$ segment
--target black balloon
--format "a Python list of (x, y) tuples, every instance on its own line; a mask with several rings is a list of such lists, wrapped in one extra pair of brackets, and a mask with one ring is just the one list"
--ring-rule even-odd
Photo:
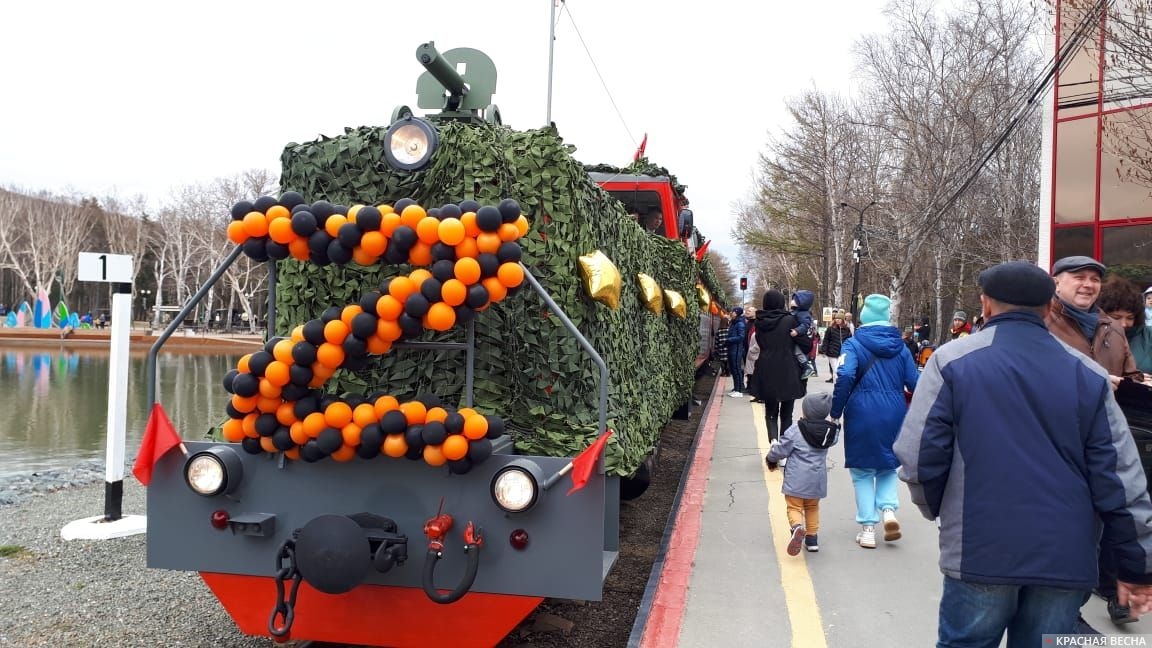
[(310, 212), (311, 206), (306, 203), (302, 203), (291, 208), (291, 213), (295, 214), (299, 212)]
[(259, 390), (259, 379), (254, 375), (250, 373), (238, 373), (233, 380), (231, 392), (238, 396), (243, 397), (248, 397), (255, 396)]
[(236, 409), (230, 399), (225, 405), (225, 411), (228, 417), (232, 419), (243, 419), (246, 415), (246, 414)]
[(300, 193), (293, 191), (288, 191), (280, 195), (279, 203), (291, 210), (297, 206), (305, 203), (305, 199)]
[(352, 260), (353, 256), (353, 250), (345, 246), (338, 240), (333, 240), (329, 245), (327, 251), (328, 258), (334, 263), (340, 265), (345, 264)]
[(469, 441), (467, 457), (475, 464), (481, 463), (491, 456), (493, 448), (492, 442), (485, 438), (483, 439)]
[(276, 336), (278, 337), (273, 337), (266, 341), (263, 347), (264, 351), (273, 354), (276, 346), (279, 342), (289, 338), (281, 336)]
[(451, 460), (447, 461), (447, 465), (451, 473), (461, 475), (468, 473), (472, 468), (473, 462), (466, 456), (458, 460)]
[(266, 239), (262, 237), (249, 238), (241, 246), (245, 255), (257, 262), (263, 262), (268, 260), (267, 252), (265, 246)]
[(442, 283), (454, 278), (454, 270), (455, 264), (450, 260), (442, 260), (434, 262), (430, 270), (434, 278)]
[(263, 448), (259, 440), (259, 439), (248, 437), (246, 436), (241, 442), (242, 449), (246, 452), (250, 454), (258, 455), (263, 453)]
[(383, 441), (384, 436), (378, 424), (372, 423), (362, 429), (360, 439), (360, 443), (361, 447), (368, 446), (375, 446), (379, 451), (379, 447)]
[(291, 218), (291, 228), (298, 236), (309, 237), (317, 231), (317, 222), (315, 217), (311, 212), (302, 210), (294, 213)]
[(499, 268), (500, 262), (497, 255), (489, 253), (483, 253), (477, 256), (477, 261), (480, 266), (482, 278), (488, 278), (496, 276)]
[(321, 267), (330, 265), (332, 262), (328, 257), (326, 251), (320, 252), (311, 251), (309, 255), (309, 261), (314, 265)]
[(516, 221), (521, 214), (521, 208), (517, 201), (513, 199), (506, 198), (499, 203), (497, 207), (504, 223), (512, 223)]
[(428, 313), (430, 306), (429, 300), (421, 294), (417, 293), (413, 293), (407, 297), (405, 304), (404, 313), (418, 320)]
[(363, 293), (358, 303), (365, 313), (376, 313), (376, 304), (381, 296), (381, 292), (374, 290)]
[(292, 364), (289, 369), (290, 379), (290, 383), (294, 385), (307, 386), (312, 380), (314, 375), (310, 364)]
[(413, 425), (408, 427), (407, 427), (404, 433), (409, 450), (416, 448), (422, 450), (425, 445), (423, 438), (423, 425)]
[(270, 353), (266, 351), (258, 351), (250, 355), (248, 366), (252, 374), (262, 377), (268, 365), (274, 360), (274, 356)]
[[(421, 319), (410, 315), (407, 313), (402, 313), (397, 321), (405, 337), (416, 337), (422, 334), (424, 330)], [(420, 295), (413, 295), (418, 297)]]
[(322, 459), (327, 455), (319, 449), (316, 439), (309, 439), (300, 449), (300, 455), (303, 460), (310, 463), (318, 461)]
[(460, 218), (463, 212), (459, 206), (454, 204), (449, 203), (440, 207), (440, 215), (442, 219), (451, 218)]
[(341, 344), (346, 356), (344, 368), (353, 368), (348, 365), (348, 361), (354, 359), (363, 357), (367, 355), (367, 344), (364, 340), (354, 335), (348, 335)]
[(465, 304), (474, 309), (481, 308), (487, 304), (489, 300), (489, 294), (486, 288), (482, 285), (478, 283), (473, 285), (468, 288)]
[(307, 385), (300, 385), (291, 383), (284, 386), (281, 393), (281, 398), (286, 401), (291, 402), (296, 401), (308, 395), (311, 390)]
[(396, 213), (402, 213), (405, 208), (409, 206), (417, 204), (416, 201), (410, 198), (406, 197), (396, 201), (393, 207)]
[(232, 220), (240, 221), (249, 213), (255, 210), (253, 203), (249, 201), (243, 200), (234, 204), (231, 208), (230, 212)]
[(272, 436), (272, 443), (278, 450), (283, 451), (289, 450), (296, 446), (291, 436), (289, 428), (280, 426)]
[(332, 321), (341, 319), (342, 312), (342, 308), (338, 306), (331, 306), (323, 311), (321, 315), (321, 319), (324, 324)]
[(327, 427), (319, 433), (316, 439), (318, 449), (322, 451), (325, 455), (329, 455), (338, 450), (343, 444), (343, 436), (340, 430), (331, 427)]
[(500, 417), (491, 415), (486, 415), (485, 418), (488, 422), (487, 439), (496, 439), (505, 433), (505, 427), (504, 422)]
[(331, 203), (322, 200), (313, 203), (310, 210), (314, 214), (317, 219), (318, 223), (321, 223), (334, 213), (333, 206)]
[(276, 242), (270, 239), (265, 242), (265, 253), (269, 260), (282, 260), (287, 259), (290, 255), (290, 251), (287, 245)]
[(466, 200), (459, 203), (459, 208), (462, 212), (476, 212), (480, 209), (480, 205), (477, 201), (473, 200)]
[(446, 430), (449, 434), (460, 434), (463, 430), (465, 420), (463, 416), (457, 412), (451, 412), (446, 416), (444, 423)]
[(256, 211), (266, 213), (268, 209), (276, 205), (278, 200), (270, 196), (261, 196), (255, 200), (253, 204)]
[(461, 325), (466, 324), (475, 319), (476, 311), (464, 304), (462, 304), (455, 307), (454, 308), (456, 319), (455, 321), (457, 325)]
[[(304, 324), (302, 331), (305, 341), (313, 345), (312, 354), (313, 356), (312, 361), (306, 364), (310, 364), (315, 361), (315, 348), (326, 342), (324, 335), (324, 326), (328, 320), (318, 319), (313, 319)], [(295, 358), (296, 349), (294, 348), (293, 353)]]
[(328, 247), (332, 241), (332, 237), (328, 235), (326, 231), (322, 229), (318, 229), (310, 235), (308, 241), (309, 250), (314, 253), (319, 254), (324, 254), (326, 259)]
[[(317, 346), (308, 340), (308, 331), (304, 331), (305, 340), (295, 343), (292, 348), (292, 358), (295, 363), (302, 366), (309, 367), (316, 362), (317, 352)], [(322, 324), (320, 330), (321, 339), (323, 339)], [(319, 324), (319, 320), (313, 320)]]
[(454, 247), (438, 241), (431, 246), (431, 255), (434, 261), (438, 262), (443, 260), (454, 261), (456, 258), (456, 252)]
[(429, 308), (432, 303), (441, 301), (442, 282), (433, 277), (424, 280), (420, 286), (420, 293), (429, 303)]
[(413, 399), (414, 400), (424, 405), (426, 409), (430, 409), (443, 406), (442, 400), (439, 395), (431, 392), (422, 392)]
[(447, 436), (447, 432), (443, 423), (436, 421), (430, 421), (423, 425), (422, 438), (426, 445), (438, 445), (442, 444)]
[(375, 312), (375, 299), (373, 299), (371, 308), (366, 308), (364, 312), (359, 313), (352, 318), (351, 329), (353, 335), (363, 340), (366, 340), (376, 333), (377, 325), (379, 319)]
[(358, 224), (349, 222), (339, 226), (337, 238), (343, 246), (351, 250), (355, 248), (360, 242), (363, 236), (363, 231)]
[(481, 231), (488, 232), (496, 232), (502, 223), (500, 211), (495, 207), (491, 206), (485, 206), (480, 208), (476, 213), (476, 224)]
[(388, 245), (382, 258), (385, 263), (395, 265), (406, 263), (408, 259), (408, 253), (407, 249), (402, 249), (397, 245)]
[(272, 436), (280, 426), (279, 422), (274, 414), (263, 413), (256, 418), (255, 425), (256, 432), (263, 437)]
[(395, 228), (392, 235), (390, 248), (396, 246), (406, 254), (417, 241), (418, 237), (416, 231), (411, 227), (407, 225), (400, 225)]
[(371, 206), (364, 206), (357, 212), (356, 219), (356, 223), (364, 232), (371, 231), (379, 231), (382, 220), (382, 215), (378, 208)]
[(392, 410), (387, 412), (381, 417), (379, 425), (382, 433), (387, 435), (404, 433), (407, 427), (407, 423), (406, 416), (398, 410)]
[(362, 440), (361, 444), (356, 449), (356, 453), (361, 459), (370, 460), (380, 455), (380, 444), (365, 444)]
[(501, 244), (497, 252), (497, 257), (500, 262), (518, 262), (522, 260), (522, 248), (517, 242), (509, 241)]
[(232, 369), (226, 373), (223, 379), (223, 386), (226, 391), (233, 394), (233, 388), (232, 383), (236, 376), (239, 375), (239, 371), (236, 369)]

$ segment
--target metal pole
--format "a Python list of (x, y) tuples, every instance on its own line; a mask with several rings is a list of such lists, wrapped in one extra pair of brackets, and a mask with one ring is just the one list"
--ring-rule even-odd
[(872, 206), (877, 203), (873, 200), (861, 210), (845, 202), (840, 203), (841, 207), (846, 207), (854, 210), (858, 212), (858, 218), (853, 245), (854, 268), (852, 293), (850, 305), (850, 311), (854, 318), (858, 318), (859, 314), (859, 275), (861, 259), (864, 213)]
[(277, 261), (270, 259), (268, 267), (268, 277), (267, 288), (268, 292), (266, 322), (266, 341), (271, 339), (276, 336), (276, 308), (277, 286), (278, 277), (277, 270)]
[(553, 73), (554, 49), (556, 14), (556, 7), (558, 0), (549, 0), (550, 4), (550, 21), (547, 78), (547, 102), (546, 121), (545, 126), (551, 125)]

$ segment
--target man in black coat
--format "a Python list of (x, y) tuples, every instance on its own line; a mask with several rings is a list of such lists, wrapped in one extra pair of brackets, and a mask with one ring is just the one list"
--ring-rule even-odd
[(833, 314), (832, 323), (825, 331), (820, 349), (821, 354), (827, 357), (831, 376), (824, 382), (833, 383), (839, 363), (843, 342), (852, 337), (852, 331), (847, 325), (842, 311), (836, 310)]

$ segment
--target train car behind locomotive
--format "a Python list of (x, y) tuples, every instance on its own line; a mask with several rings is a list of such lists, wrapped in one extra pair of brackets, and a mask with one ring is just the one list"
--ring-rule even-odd
[[(519, 132), (503, 126), (492, 100), (496, 69), (486, 55), (465, 47), (440, 54), (429, 42), (416, 51), (427, 72), (418, 80), (419, 107), (441, 110), (421, 118), (401, 106), (388, 127), (349, 128), (344, 135), (285, 147), (281, 195), (235, 205), (228, 229), (236, 249), (184, 309), (189, 312), (242, 253), (269, 264), (270, 336), (263, 350), (246, 356), (222, 379), (229, 417), (212, 441), (186, 441), (187, 455), (170, 451), (156, 463), (148, 492), (148, 566), (197, 572), (246, 634), (381, 646), (494, 646), (546, 597), (598, 600), (618, 552), (621, 482), (642, 472), (665, 421), (690, 400), (693, 375), (699, 366), (701, 325), (716, 312), (714, 275), (692, 255), (691, 216), (670, 192), (661, 208), (676, 211), (676, 229), (654, 237), (590, 178), (552, 128)], [(662, 302), (645, 299), (637, 280), (642, 274), (660, 285)], [(614, 298), (590, 294), (593, 279), (617, 282)], [(612, 263), (581, 274), (581, 260), (595, 252)], [(155, 385), (156, 353), (173, 329), (168, 329), (149, 354), (150, 385)]]

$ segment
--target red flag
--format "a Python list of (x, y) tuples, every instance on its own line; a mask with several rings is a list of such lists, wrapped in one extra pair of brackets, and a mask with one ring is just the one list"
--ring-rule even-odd
[(586, 484), (598, 459), (602, 452), (608, 438), (613, 434), (613, 430), (607, 430), (595, 440), (592, 444), (573, 459), (571, 473), (573, 485), (567, 493), (569, 495), (583, 488)]
[(639, 146), (637, 150), (634, 155), (634, 162), (636, 162), (643, 157), (645, 152), (647, 140), (647, 133), (645, 133)]
[(146, 486), (150, 483), (154, 466), (159, 460), (173, 448), (182, 445), (182, 440), (159, 403), (155, 403), (151, 411), (143, 438), (133, 468), (133, 473), (140, 482)]
[(701, 262), (706, 253), (711, 241), (707, 240), (701, 247), (697, 249), (695, 257), (697, 262)]

